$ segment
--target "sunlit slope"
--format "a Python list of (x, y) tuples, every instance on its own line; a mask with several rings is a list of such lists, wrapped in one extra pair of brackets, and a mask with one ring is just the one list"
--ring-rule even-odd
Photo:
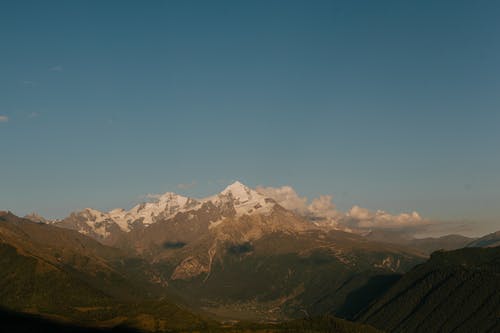
[[(16, 311), (40, 314), (60, 320), (99, 326), (114, 326), (119, 324), (153, 331), (157, 329), (187, 328), (206, 327), (205, 323), (199, 318), (171, 303), (159, 294), (154, 297), (155, 283), (148, 278), (147, 265), (136, 259), (135, 261), (121, 257), (118, 251), (106, 247), (91, 239), (72, 231), (35, 223), (20, 219), (9, 213), (1, 213), (0, 218), (0, 306)], [(144, 274), (139, 274), (140, 269)]]

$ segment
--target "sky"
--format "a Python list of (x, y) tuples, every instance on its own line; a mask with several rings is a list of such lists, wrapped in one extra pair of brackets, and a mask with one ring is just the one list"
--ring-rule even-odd
[(149, 193), (172, 191), (196, 197), (214, 194), (236, 179), (252, 187), (289, 185), (307, 199), (330, 194), (339, 209), (346, 211), (354, 205), (396, 214), (415, 211), (425, 218), (444, 222), (466, 223), (473, 235), (500, 229), (500, 3), (496, 1), (146, 1), (5, 1), (0, 2), (0, 207), (22, 215), (34, 211), (48, 217), (63, 217), (72, 211), (86, 207), (106, 210), (116, 207), (128, 208)]

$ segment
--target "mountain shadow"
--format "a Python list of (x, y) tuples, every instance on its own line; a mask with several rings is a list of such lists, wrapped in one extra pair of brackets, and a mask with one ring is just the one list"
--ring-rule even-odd
[(340, 309), (336, 313), (337, 316), (351, 320), (364, 310), (375, 300), (381, 296), (395, 284), (399, 281), (402, 276), (401, 274), (385, 274), (371, 277), (365, 285), (360, 288), (353, 291), (348, 294), (344, 303)]
[(178, 249), (182, 248), (187, 245), (185, 242), (177, 241), (167, 241), (163, 243), (163, 248), (166, 249)]

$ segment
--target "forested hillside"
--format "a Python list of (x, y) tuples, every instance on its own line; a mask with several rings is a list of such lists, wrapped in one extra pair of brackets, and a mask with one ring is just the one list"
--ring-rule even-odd
[(383, 296), (360, 317), (361, 321), (390, 332), (500, 332), (500, 247), (495, 248), (468, 248), (447, 252), (440, 251), (433, 253), (429, 261), (416, 267), (405, 275)]

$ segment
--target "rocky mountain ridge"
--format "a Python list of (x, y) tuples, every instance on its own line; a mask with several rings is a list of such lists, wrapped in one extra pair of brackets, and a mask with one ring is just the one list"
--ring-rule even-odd
[[(231, 217), (240, 217), (244, 215), (269, 214), (276, 204), (274, 200), (263, 195), (239, 182), (235, 182), (216, 195), (202, 199), (196, 199), (187, 197), (171, 192), (156, 196), (154, 202), (145, 202), (137, 205), (128, 210), (120, 208), (107, 212), (103, 212), (90, 208), (86, 208), (82, 211), (74, 212), (62, 220), (51, 222), (57, 226), (72, 229), (108, 244), (112, 243), (123, 234), (134, 230), (146, 228), (158, 222), (173, 219), (179, 214), (190, 212), (188, 219), (209, 207), (214, 211), (209, 222), (212, 228), (221, 223), (224, 218)], [(26, 217), (33, 220), (43, 221), (36, 215)]]

